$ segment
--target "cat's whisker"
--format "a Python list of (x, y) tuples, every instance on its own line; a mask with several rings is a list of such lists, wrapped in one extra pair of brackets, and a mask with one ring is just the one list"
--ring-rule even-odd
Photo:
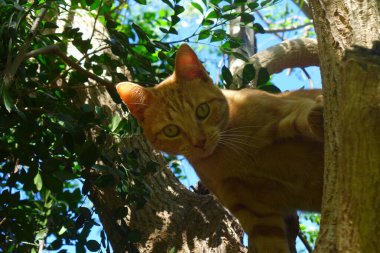
[(221, 145), (222, 145), (230, 149), (237, 154), (238, 154), (242, 153), (238, 151), (240, 151), (239, 148), (239, 147), (232, 143), (220, 141), (220, 142), (217, 143)]
[[(221, 135), (221, 138), (229, 140), (229, 139), (232, 140), (232, 139), (237, 140), (241, 142), (241, 144), (244, 144), (248, 146), (257, 147), (257, 145), (252, 145), (252, 141), (254, 142), (258, 142), (259, 140), (259, 139), (252, 136), (239, 134), (224, 134), (226, 135)], [(249, 144), (244, 140), (249, 139), (251, 142)]]
[(240, 145), (244, 145), (248, 147), (253, 147), (255, 148), (259, 146), (252, 144), (254, 143), (249, 142), (251, 143), (248, 143), (243, 140), (239, 138), (229, 138), (228, 141), (232, 143)]
[(227, 139), (220, 139), (220, 144), (224, 144), (224, 146), (228, 147), (232, 150), (233, 150), (238, 154), (240, 154), (242, 152), (248, 155), (250, 154), (244, 149), (244, 148), (239, 145), (241, 144), (245, 144), (249, 146), (249, 144), (245, 143), (241, 143), (235, 140)]
[(254, 140), (258, 140), (258, 138), (253, 136), (241, 134), (225, 134), (222, 136), (227, 138), (234, 137), (240, 137)]
[(227, 133), (233, 131), (243, 131), (247, 130), (247, 131), (253, 128), (255, 129), (263, 127), (264, 126), (241, 126), (243, 127), (238, 127), (227, 129), (221, 132), (223, 133)]

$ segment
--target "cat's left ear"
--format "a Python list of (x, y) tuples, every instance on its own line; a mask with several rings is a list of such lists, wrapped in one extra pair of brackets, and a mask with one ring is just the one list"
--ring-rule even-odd
[(150, 104), (152, 100), (152, 93), (148, 89), (136, 84), (128, 82), (121, 82), (116, 85), (117, 91), (123, 101), (127, 106), (134, 117), (141, 123), (144, 119), (144, 113)]
[(182, 44), (177, 51), (176, 55), (175, 64), (175, 76), (177, 80), (188, 81), (199, 78), (205, 81), (211, 81), (211, 79), (195, 53), (191, 48), (191, 47), (186, 44)]

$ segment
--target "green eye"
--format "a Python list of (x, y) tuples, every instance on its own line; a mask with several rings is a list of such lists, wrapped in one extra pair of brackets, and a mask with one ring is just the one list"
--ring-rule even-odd
[(196, 115), (198, 119), (202, 120), (206, 118), (209, 114), (210, 110), (209, 105), (207, 103), (203, 103), (199, 105), (196, 110)]
[(163, 133), (168, 137), (172, 138), (178, 136), (180, 132), (180, 130), (178, 126), (171, 124), (172, 125), (167, 125), (167, 126), (163, 128)]

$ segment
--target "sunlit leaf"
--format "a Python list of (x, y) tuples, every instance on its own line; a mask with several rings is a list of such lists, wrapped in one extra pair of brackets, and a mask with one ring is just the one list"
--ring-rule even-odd
[(41, 191), (43, 184), (42, 178), (40, 173), (38, 172), (34, 178), (34, 183), (38, 191)]
[(202, 14), (203, 14), (203, 9), (201, 5), (195, 2), (191, 2), (191, 5), (195, 8)]

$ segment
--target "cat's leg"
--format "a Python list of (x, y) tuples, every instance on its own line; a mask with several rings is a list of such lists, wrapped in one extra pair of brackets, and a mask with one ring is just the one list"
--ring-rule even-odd
[(261, 217), (254, 222), (251, 229), (248, 233), (249, 239), (249, 253), (253, 252), (256, 253), (289, 253), (289, 249), (283, 217), (281, 216), (269, 216), (267, 217)]
[(324, 139), (323, 134), (323, 99), (322, 95), (318, 95), (315, 100), (305, 99), (300, 99), (297, 103), (293, 103), (288, 112), (286, 116), (285, 116), (279, 121), (277, 134), (278, 138), (286, 138), (298, 136), (303, 136), (315, 140), (323, 142)]
[(316, 97), (316, 104), (313, 106), (308, 114), (308, 123), (312, 131), (315, 135), (317, 137), (322, 141), (324, 140), (324, 124), (323, 113), (324, 109), (323, 104), (323, 97), (324, 96), (320, 95)]
[(248, 253), (289, 253), (289, 249), (288, 242), (286, 234), (286, 230), (283, 217), (280, 215), (272, 214), (274, 215), (260, 215), (260, 218), (253, 212), (241, 205), (234, 208), (233, 212), (243, 226), (244, 230), (247, 232), (249, 245), (248, 246)]
[[(217, 191), (217, 195), (230, 212), (238, 219), (244, 230), (249, 235), (249, 253), (289, 253), (288, 241), (286, 234), (285, 222), (278, 206), (272, 206), (274, 197), (272, 200), (267, 196), (275, 196), (276, 192), (270, 190), (271, 186), (269, 181), (258, 181), (256, 185), (249, 184), (239, 178), (229, 178), (224, 180)], [(270, 189), (263, 190), (261, 185), (266, 185)]]

